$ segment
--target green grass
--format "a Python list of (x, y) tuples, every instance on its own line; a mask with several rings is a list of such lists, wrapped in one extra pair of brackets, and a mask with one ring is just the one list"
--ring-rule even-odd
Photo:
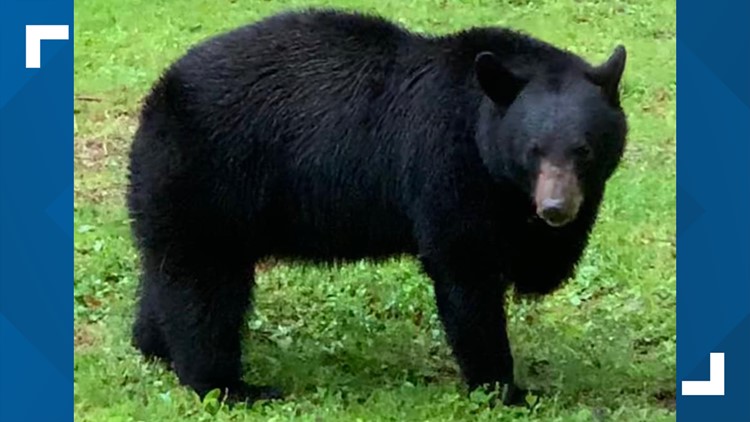
[(618, 42), (628, 46), (629, 60), (624, 83), (624, 106), (630, 118), (631, 132), (624, 163), (610, 183), (601, 217), (577, 276), (564, 289), (537, 303), (515, 301), (511, 307), (510, 330), (519, 382), (545, 392), (534, 410), (489, 407), (485, 396), (466, 397), (435, 313), (430, 283), (411, 259), (394, 259), (379, 265), (357, 263), (333, 269), (280, 264), (260, 271), (257, 312), (247, 320), (246, 374), (248, 381), (280, 385), (289, 395), (287, 401), (245, 409), (227, 409), (210, 400), (202, 404), (191, 391), (178, 386), (174, 375), (159, 364), (147, 363), (129, 346), (129, 327), (132, 320), (137, 259), (130, 237), (122, 197), (126, 154), (140, 100), (162, 69), (193, 43), (208, 36), (286, 8), (325, 4), (321, 1), (277, 0), (80, 0), (76, 2), (75, 53), (76, 70), (75, 315), (75, 413), (79, 421), (388, 420), (443, 421), (447, 420), (636, 421), (675, 420), (675, 1), (595, 0), (535, 1), (503, 0), (340, 0), (332, 5), (382, 13), (418, 31), (442, 33), (474, 25), (508, 25), (572, 50), (595, 62), (605, 59)]

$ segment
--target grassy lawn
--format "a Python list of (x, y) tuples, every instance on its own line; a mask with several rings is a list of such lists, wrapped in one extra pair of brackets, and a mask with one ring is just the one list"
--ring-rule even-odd
[(442, 33), (474, 25), (503, 25), (517, 28), (572, 50), (595, 62), (605, 59), (617, 43), (624, 43), (630, 51), (622, 98), (632, 126), (625, 160), (609, 186), (602, 214), (576, 278), (562, 290), (539, 302), (513, 301), (509, 329), (520, 383), (545, 392), (534, 409), (489, 408), (486, 396), (466, 397), (434, 309), (431, 284), (411, 259), (394, 259), (379, 266), (363, 262), (332, 269), (277, 264), (260, 268), (256, 313), (247, 319), (246, 376), (250, 382), (275, 384), (287, 391), (287, 401), (230, 410), (209, 399), (202, 404), (192, 392), (178, 386), (175, 376), (161, 365), (146, 362), (129, 346), (137, 264), (122, 199), (127, 149), (135, 126), (139, 101), (163, 68), (193, 43), (208, 36), (287, 8), (327, 3), (319, 0), (80, 0), (76, 2), (75, 273), (75, 413), (78, 421), (149, 421), (342, 420), (442, 421), (453, 420), (629, 421), (675, 421), (675, 1), (597, 0), (414, 0), (330, 0), (328, 5), (378, 12), (418, 31)]

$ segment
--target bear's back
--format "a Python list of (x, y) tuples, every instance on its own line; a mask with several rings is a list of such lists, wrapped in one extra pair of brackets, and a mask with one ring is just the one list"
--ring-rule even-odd
[[(402, 204), (404, 155), (409, 140), (422, 137), (417, 133), (441, 128), (426, 121), (435, 116), (413, 106), (414, 81), (404, 75), (423, 66), (429, 42), (377, 17), (316, 11), (278, 15), (209, 39), (193, 48), (170, 67), (148, 97), (143, 111), (141, 136), (137, 136), (134, 150), (143, 151), (141, 161), (154, 159), (156, 149), (169, 149), (171, 174), (158, 177), (163, 180), (191, 180), (190, 195), (194, 198), (216, 195), (213, 186), (223, 186), (221, 197), (207, 197), (208, 203), (221, 204), (231, 216), (251, 216), (265, 230), (274, 231), (268, 246), (282, 254), (367, 256), (414, 249), (410, 239), (411, 225)], [(160, 132), (167, 136), (154, 143)], [(199, 173), (206, 180), (195, 180)], [(175, 167), (176, 155), (182, 158)]]
[[(230, 118), (238, 112), (253, 109), (255, 119), (263, 119), (263, 111), (273, 113), (276, 121), (285, 120), (287, 114), (294, 114), (294, 121), (301, 121), (308, 117), (316, 118), (339, 112), (342, 101), (350, 100), (346, 110), (353, 111), (359, 103), (370, 103), (382, 94), (402, 48), (417, 39), (387, 21), (368, 16), (321, 11), (281, 14), (212, 38), (194, 47), (168, 70), (166, 77), (180, 81), (184, 104), (210, 106), (205, 111), (213, 116), (222, 109)], [(245, 128), (247, 122), (236, 122)], [(187, 110), (199, 113), (205, 110)]]

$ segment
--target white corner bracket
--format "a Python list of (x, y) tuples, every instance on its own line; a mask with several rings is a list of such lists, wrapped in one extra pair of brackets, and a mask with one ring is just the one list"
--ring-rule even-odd
[(709, 380), (705, 381), (682, 381), (682, 396), (724, 396), (725, 384), (725, 376), (724, 353), (710, 353), (710, 373)]
[(69, 40), (69, 25), (26, 25), (26, 68), (41, 68), (41, 40)]

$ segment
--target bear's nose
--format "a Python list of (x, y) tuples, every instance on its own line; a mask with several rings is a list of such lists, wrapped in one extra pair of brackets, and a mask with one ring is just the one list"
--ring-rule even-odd
[(540, 209), (538, 211), (539, 216), (552, 226), (560, 226), (566, 223), (570, 219), (566, 211), (564, 199), (547, 198), (542, 201)]

